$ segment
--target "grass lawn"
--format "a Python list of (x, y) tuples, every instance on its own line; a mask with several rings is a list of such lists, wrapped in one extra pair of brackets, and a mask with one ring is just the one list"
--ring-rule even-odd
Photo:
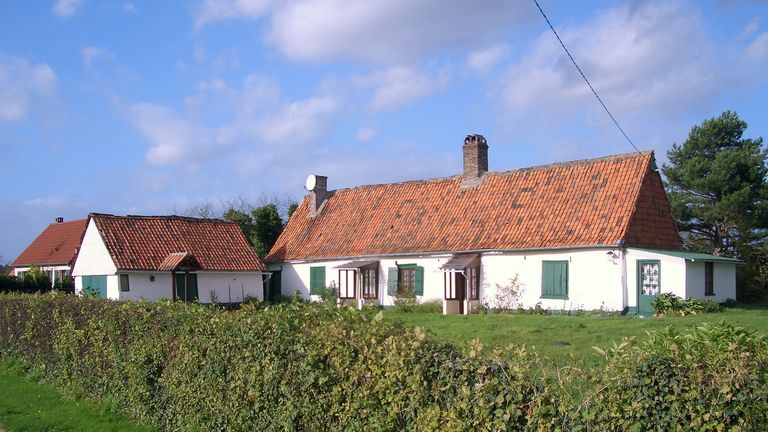
[(33, 382), (27, 378), (16, 364), (4, 360), (0, 365), (0, 428), (8, 432), (27, 431), (152, 431), (150, 427), (140, 426), (106, 406), (83, 401), (76, 401), (65, 397), (52, 386)]
[(609, 347), (613, 341), (620, 342), (623, 337), (637, 336), (639, 341), (647, 338), (645, 330), (664, 330), (668, 325), (679, 331), (708, 322), (719, 322), (723, 320), (738, 326), (754, 329), (760, 334), (768, 336), (768, 308), (745, 307), (741, 308), (726, 308), (725, 312), (684, 317), (639, 318), (633, 317), (586, 315), (563, 316), (555, 315), (520, 315), (516, 314), (449, 316), (433, 313), (405, 313), (392, 310), (385, 311), (385, 316), (390, 319), (399, 320), (408, 325), (421, 326), (431, 330), (436, 336), (462, 346), (479, 337), (484, 346), (505, 346), (511, 344), (525, 344), (544, 358), (553, 361), (558, 365), (595, 366), (602, 364), (603, 359), (593, 350), (592, 346)]

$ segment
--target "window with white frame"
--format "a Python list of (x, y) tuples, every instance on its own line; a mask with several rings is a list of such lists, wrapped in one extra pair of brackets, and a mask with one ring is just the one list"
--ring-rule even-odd
[(344, 299), (352, 299), (356, 298), (356, 271), (351, 269), (340, 269), (339, 272), (339, 281), (338, 286), (339, 294), (339, 298)]

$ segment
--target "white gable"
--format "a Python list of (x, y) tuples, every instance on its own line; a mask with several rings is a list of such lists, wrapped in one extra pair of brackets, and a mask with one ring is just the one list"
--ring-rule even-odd
[(88, 224), (72, 273), (73, 276), (94, 275), (111, 275), (116, 273), (116, 267), (96, 226), (94, 221), (91, 219)]

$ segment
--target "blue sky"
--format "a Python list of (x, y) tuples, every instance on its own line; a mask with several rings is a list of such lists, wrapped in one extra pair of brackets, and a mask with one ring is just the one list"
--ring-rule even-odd
[[(242, 198), (251, 201), (267, 195), (301, 199), (305, 177), (310, 173), (328, 175), (330, 189), (365, 184), (454, 175), (461, 171), (461, 144), (466, 133), (482, 133), (489, 141), (491, 170), (502, 170), (632, 151), (577, 74), (531, 1), (407, 0), (207, 0), (193, 1), (87, 0), (25, 1), (0, 0), (0, 199), (0, 261), (12, 261), (56, 216), (77, 220), (94, 211), (118, 214), (166, 214), (202, 201)], [(539, 1), (588, 77), (639, 149), (654, 149), (661, 163), (673, 142), (683, 142), (691, 126), (731, 108), (749, 123), (748, 136), (768, 136), (768, 2), (759, 0), (563, 1), (544, 0)]]

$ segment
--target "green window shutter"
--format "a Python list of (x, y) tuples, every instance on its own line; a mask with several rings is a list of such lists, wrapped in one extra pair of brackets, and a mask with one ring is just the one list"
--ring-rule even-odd
[(415, 278), (414, 283), (415, 287), (414, 291), (416, 296), (422, 296), (424, 292), (423, 284), (424, 274), (424, 268), (418, 265), (415, 269)]
[(542, 291), (541, 296), (547, 298), (567, 298), (568, 294), (568, 261), (544, 261), (542, 264)]
[(387, 291), (388, 295), (393, 296), (397, 294), (398, 282), (398, 267), (389, 267), (388, 270), (388, 289)]
[(317, 267), (310, 267), (310, 295), (319, 295), (322, 288), (324, 288), (326, 279), (325, 274), (325, 266), (321, 266)]

